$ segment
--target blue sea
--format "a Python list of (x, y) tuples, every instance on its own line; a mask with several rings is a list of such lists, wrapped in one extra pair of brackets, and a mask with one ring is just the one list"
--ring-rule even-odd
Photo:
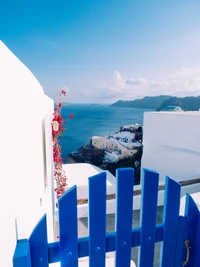
[[(60, 140), (60, 142), (62, 149), (62, 157), (64, 162), (66, 162), (66, 158), (69, 153), (76, 151), (83, 145), (89, 142), (92, 136), (103, 136), (112, 134), (120, 129), (121, 126), (126, 125), (132, 124), (136, 123), (143, 124), (143, 113), (150, 110), (131, 108), (126, 108), (112, 107), (109, 105), (102, 104), (98, 105), (86, 104), (70, 104), (62, 108), (62, 115), (66, 121), (66, 129), (64, 135)], [(74, 114), (74, 119), (67, 119), (70, 113)]]

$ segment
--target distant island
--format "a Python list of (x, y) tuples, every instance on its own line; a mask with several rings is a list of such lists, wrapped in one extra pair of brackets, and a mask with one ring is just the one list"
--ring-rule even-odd
[(200, 108), (200, 96), (194, 97), (193, 96), (180, 98), (178, 97), (169, 96), (165, 95), (162, 95), (158, 96), (147, 96), (141, 99), (137, 99), (129, 101), (126, 101), (120, 100), (112, 104), (111, 107), (130, 107), (134, 108), (153, 109), (159, 111), (163, 110), (168, 106), (176, 106), (181, 108), (182, 110), (187, 111), (198, 111)]

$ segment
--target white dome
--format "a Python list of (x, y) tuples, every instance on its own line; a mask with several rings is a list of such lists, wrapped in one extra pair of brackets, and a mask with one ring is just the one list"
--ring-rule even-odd
[(8, 49), (2, 41), (0, 41), (0, 96), (1, 100), (0, 111), (3, 112), (8, 111), (12, 107), (13, 110), (15, 110), (15, 115), (17, 118), (17, 113), (25, 115), (25, 113), (28, 113), (29, 118), (33, 115), (35, 118), (38, 114), (41, 118), (42, 113), (42, 117), (48, 108), (49, 104), (52, 105), (52, 100), (45, 95), (41, 85), (29, 69)]
[(21, 94), (32, 97), (37, 97), (43, 95), (44, 95), (43, 89), (37, 80), (31, 72), (13, 53), (6, 47), (2, 41), (0, 41), (0, 89), (1, 97), (5, 95), (14, 96)]

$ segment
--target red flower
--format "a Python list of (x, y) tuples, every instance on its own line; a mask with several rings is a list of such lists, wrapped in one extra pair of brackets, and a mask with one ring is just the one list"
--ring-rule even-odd
[(75, 114), (69, 114), (69, 118), (72, 119), (73, 119), (74, 115)]
[[(65, 130), (64, 125), (66, 123), (61, 115), (61, 111), (62, 105), (60, 101), (61, 101), (61, 97), (62, 93), (65, 97), (66, 93), (66, 90), (62, 90), (59, 95), (59, 98), (56, 109), (55, 107), (52, 121), (52, 127), (53, 147), (53, 151), (54, 171), (54, 176), (56, 180), (56, 185), (55, 192), (58, 199), (65, 191), (65, 187), (67, 186), (67, 178), (64, 171), (63, 172), (62, 165), (63, 162), (62, 157), (62, 153), (58, 138), (63, 134)], [(69, 116), (70, 120), (71, 119), (75, 116), (71, 113)]]
[(64, 90), (62, 90), (61, 93), (65, 96), (66, 95), (66, 91)]

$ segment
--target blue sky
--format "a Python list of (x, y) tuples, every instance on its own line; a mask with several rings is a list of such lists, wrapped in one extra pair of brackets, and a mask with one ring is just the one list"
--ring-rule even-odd
[(0, 38), (23, 63), (32, 71), (43, 87), (46, 94), (53, 98), (57, 97), (58, 92), (64, 85), (70, 89), (65, 101), (73, 103), (112, 103), (119, 99), (127, 100), (150, 95), (168, 94), (181, 96), (190, 95), (200, 95), (200, 0), (194, 0), (87, 0), (43, 1), (39, 0), (28, 1), (0, 0)]

